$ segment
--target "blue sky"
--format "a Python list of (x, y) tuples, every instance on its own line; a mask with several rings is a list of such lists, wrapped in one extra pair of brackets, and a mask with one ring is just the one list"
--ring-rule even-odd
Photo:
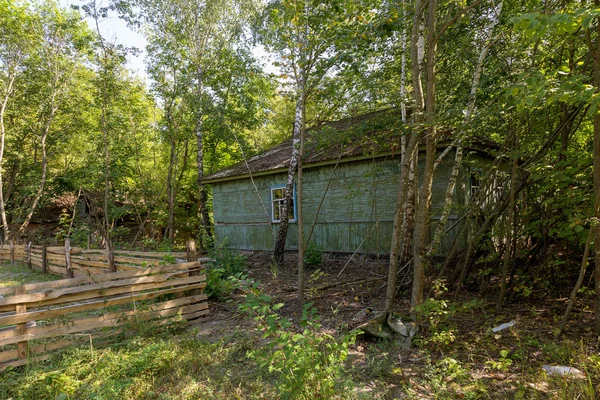
[[(117, 13), (111, 13), (107, 19), (100, 21), (99, 25), (100, 31), (105, 40), (129, 47), (136, 47), (141, 51), (136, 55), (129, 54), (127, 58), (128, 62), (128, 67), (134, 74), (146, 79), (144, 60), (146, 54), (145, 49), (147, 42), (143, 35), (129, 28), (124, 20), (119, 19)], [(277, 68), (273, 66), (267, 53), (262, 46), (258, 46), (253, 51), (254, 55), (264, 66), (265, 71), (271, 73), (275, 73), (279, 72)], [(76, 0), (58, 0), (63, 7), (69, 7), (72, 5), (79, 6), (83, 5), (86, 1)], [(91, 29), (96, 30), (95, 23), (92, 18), (85, 18)], [(99, 0), (98, 7), (108, 6), (110, 0)]]
[[(145, 78), (146, 76), (144, 62), (146, 41), (143, 35), (130, 29), (124, 21), (118, 18), (117, 14), (115, 12), (105, 20), (100, 21), (99, 25), (100, 31), (105, 40), (115, 43), (121, 44), (128, 47), (137, 47), (141, 52), (136, 56), (132, 55), (128, 55), (128, 68), (135, 74)], [(84, 1), (76, 0), (58, 0), (63, 7), (70, 7), (71, 5), (80, 6), (84, 4)], [(85, 18), (91, 29), (96, 30), (95, 23), (92, 18)], [(99, 0), (99, 7), (108, 6), (108, 0)]]

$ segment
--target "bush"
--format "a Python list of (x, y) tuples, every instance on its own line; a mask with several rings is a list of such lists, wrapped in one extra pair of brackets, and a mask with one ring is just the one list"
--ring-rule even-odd
[(317, 245), (312, 242), (310, 242), (307, 247), (304, 256), (304, 262), (306, 266), (314, 266), (316, 267), (322, 265), (323, 259), (323, 248)]
[(304, 306), (300, 322), (300, 333), (295, 330), (291, 321), (278, 315), (276, 311), (283, 307), (283, 303), (273, 304), (271, 297), (260, 292), (255, 282), (245, 282), (246, 300), (239, 308), (245, 312), (252, 315), (264, 332), (264, 337), (271, 340), (266, 350), (255, 350), (247, 352), (248, 357), (256, 360), (260, 367), (267, 369), (269, 373), (276, 373), (277, 378), (276, 387), (281, 397), (288, 399), (340, 398), (342, 393), (351, 392), (342, 390), (350, 381), (343, 379), (344, 365), (349, 347), (355, 340), (355, 335), (350, 333), (337, 338), (322, 332), (316, 309), (309, 303)]
[(209, 297), (219, 300), (223, 300), (229, 297), (234, 287), (230, 278), (242, 278), (247, 266), (247, 258), (233, 250), (228, 248), (228, 241), (226, 240), (211, 251), (210, 255), (215, 261), (214, 265), (211, 265), (206, 268), (207, 280), (207, 286), (205, 291)]

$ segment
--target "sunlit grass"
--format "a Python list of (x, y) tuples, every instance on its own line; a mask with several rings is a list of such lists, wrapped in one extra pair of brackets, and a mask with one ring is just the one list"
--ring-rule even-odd
[(0, 263), (0, 287), (7, 287), (26, 283), (41, 282), (63, 279), (57, 275), (49, 274), (45, 274), (35, 269), (30, 270), (25, 263), (17, 262), (15, 263)]

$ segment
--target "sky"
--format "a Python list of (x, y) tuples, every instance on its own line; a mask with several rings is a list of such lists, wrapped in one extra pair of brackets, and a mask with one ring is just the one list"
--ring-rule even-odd
[[(136, 55), (129, 54), (127, 57), (128, 67), (133, 73), (145, 79), (147, 76), (145, 72), (144, 59), (146, 54), (145, 49), (147, 42), (142, 34), (136, 32), (128, 27), (126, 22), (118, 18), (117, 13), (111, 13), (108, 18), (99, 22), (99, 29), (104, 39), (110, 42), (123, 45), (129, 47), (136, 47), (140, 52)], [(81, 7), (86, 2), (78, 0), (60, 0), (60, 4), (64, 7), (69, 7), (72, 5)], [(95, 22), (93, 18), (84, 18), (92, 30), (96, 31)], [(99, 0), (98, 7), (108, 6), (108, 0)]]
[[(123, 45), (127, 47), (136, 47), (139, 51), (138, 55), (129, 54), (127, 57), (127, 67), (136, 75), (147, 81), (147, 75), (145, 70), (144, 59), (146, 55), (145, 49), (147, 42), (143, 35), (135, 31), (128, 27), (126, 22), (119, 18), (116, 12), (110, 13), (108, 18), (99, 22), (99, 29), (104, 39), (110, 42)], [(254, 55), (264, 67), (265, 72), (270, 73), (277, 73), (280, 71), (270, 62), (271, 57), (262, 46), (257, 46), (253, 51)], [(78, 6), (80, 7), (86, 2), (79, 0), (59, 0), (62, 7)], [(92, 30), (96, 31), (95, 22), (93, 18), (84, 18)], [(110, 0), (99, 0), (98, 7), (108, 6)]]

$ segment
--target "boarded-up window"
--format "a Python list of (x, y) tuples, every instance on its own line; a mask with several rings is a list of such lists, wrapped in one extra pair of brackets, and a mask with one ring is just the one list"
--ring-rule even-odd
[[(272, 187), (271, 190), (272, 219), (272, 222), (281, 222), (281, 216), (283, 215), (283, 211), (285, 202), (285, 186), (281, 186), (279, 187)], [(289, 222), (295, 222), (295, 205), (294, 196), (292, 196), (291, 203), (289, 208), (288, 213)]]

